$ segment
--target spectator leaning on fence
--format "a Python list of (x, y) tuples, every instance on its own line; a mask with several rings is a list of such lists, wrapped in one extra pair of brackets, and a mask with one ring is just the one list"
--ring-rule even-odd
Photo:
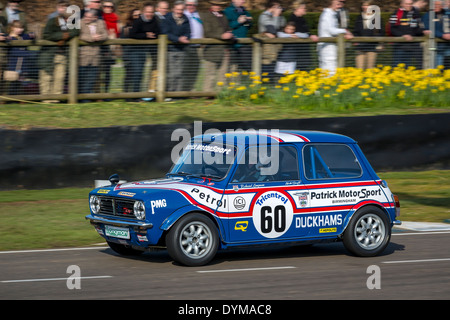
[[(68, 41), (74, 37), (79, 35), (79, 29), (67, 27), (67, 19), (69, 15), (65, 9), (59, 16), (49, 19), (46, 24), (43, 34), (43, 39), (56, 42), (57, 46), (42, 46), (38, 60), (40, 93), (44, 95), (47, 94), (53, 94), (57, 95), (63, 93), (67, 66), (68, 45), (67, 45)], [(56, 100), (46, 101), (49, 102), (60, 102)]]
[[(184, 77), (183, 86), (182, 91), (189, 91), (193, 90), (197, 79), (199, 68), (200, 70), (201, 44), (189, 44), (186, 49), (186, 54), (183, 71)], [(200, 39), (204, 37), (204, 30), (203, 23), (197, 10), (197, 0), (185, 0), (185, 6), (184, 15), (188, 18), (190, 26), (191, 31), (191, 35), (190, 39)]]
[[(304, 17), (307, 11), (306, 4), (302, 1), (297, 1), (293, 3), (293, 11), (291, 15), (288, 20), (295, 23), (295, 32), (298, 32), (309, 35), (309, 39), (315, 42), (319, 41), (317, 35), (310, 35), (310, 27)], [(297, 46), (298, 55), (297, 53), (297, 63), (296, 68), (300, 70), (304, 70), (308, 71), (313, 69), (315, 64), (312, 57), (311, 50), (312, 45), (307, 43), (299, 44)]]
[(98, 10), (98, 19), (103, 19), (103, 13), (101, 10), (101, 0), (83, 0), (84, 8), (80, 10), (82, 11), (80, 13), (81, 19), (84, 15), (85, 10), (86, 11), (93, 10)]
[(339, 28), (348, 29), (349, 29), (349, 10), (345, 7), (346, 5), (346, 0), (339, 0), (340, 5), (336, 11), (337, 12), (338, 26)]
[[(123, 92), (131, 92), (133, 87), (133, 74), (131, 70), (132, 57), (134, 45), (122, 45), (122, 58), (124, 69), (125, 74), (123, 84)], [(122, 28), (120, 38), (130, 38), (130, 34), (134, 20), (139, 18), (141, 13), (140, 9), (135, 8), (131, 10), (128, 14), (125, 19), (125, 24)]]
[[(101, 47), (96, 45), (89, 46), (81, 46), (79, 52), (79, 93), (92, 93), (94, 85), (98, 75), (101, 58), (100, 51), (101, 53)], [(86, 10), (80, 24), (80, 40), (85, 41), (90, 43), (104, 41), (108, 39), (108, 34), (104, 20), (98, 19), (98, 10)]]
[(263, 33), (268, 32), (267, 37), (271, 38), (275, 38), (277, 32), (284, 28), (286, 24), (286, 18), (282, 15), (283, 9), (280, 3), (272, 0), (269, 0), (266, 6), (266, 10), (262, 12), (258, 19), (258, 32)]
[[(437, 48), (435, 62), (435, 66), (444, 65), (444, 58), (450, 56), (450, 9), (443, 9), (443, 1), (439, 0), (434, 1), (435, 7), (434, 6), (435, 17), (434, 24), (435, 28), (435, 37), (443, 40), (446, 42), (437, 42)], [(428, 12), (423, 16), (424, 25), (426, 30), (430, 30), (429, 15)]]
[[(232, 0), (232, 4), (223, 11), (226, 16), (235, 38), (246, 38), (251, 27), (253, 18), (243, 5), (245, 4), (245, 0)], [(237, 71), (238, 67), (241, 70), (250, 71), (251, 67), (251, 45), (244, 45), (237, 42), (233, 44), (231, 60), (231, 71)]]
[(184, 1), (176, 1), (173, 6), (172, 12), (167, 14), (166, 18), (162, 24), (162, 32), (168, 36), (168, 40), (172, 42), (168, 47), (167, 78), (167, 91), (181, 91), (183, 87), (183, 79), (186, 75), (183, 74), (183, 69), (185, 61), (186, 45), (190, 43), (191, 31), (188, 19), (183, 13), (185, 6)]
[[(140, 92), (145, 65), (148, 54), (151, 59), (151, 72), (157, 69), (157, 44), (150, 44), (148, 45), (141, 45), (133, 46), (130, 53), (131, 63), (131, 69), (133, 77), (133, 92)], [(145, 3), (139, 18), (133, 20), (133, 25), (130, 31), (130, 38), (144, 40), (151, 40), (157, 39), (160, 33), (160, 26), (155, 16), (155, 9), (152, 3)], [(145, 90), (155, 90), (156, 82), (155, 78), (152, 83), (150, 79), (150, 84), (145, 85)]]
[[(353, 35), (359, 37), (363, 37), (384, 36), (384, 28), (376, 28), (373, 24), (374, 15), (368, 12), (369, 7), (373, 4), (372, 0), (367, 1), (363, 1), (361, 5), (361, 14), (357, 18), (355, 23)], [(364, 42), (358, 43), (355, 46), (357, 52), (356, 59), (356, 67), (358, 68), (367, 69), (374, 68), (376, 63), (377, 47), (380, 48), (378, 43), (372, 42)], [(379, 25), (384, 25), (381, 21)]]
[[(282, 15), (283, 9), (279, 2), (269, 0), (266, 6), (266, 10), (258, 17), (258, 33), (257, 38), (266, 39), (272, 39), (277, 37), (277, 32), (281, 30), (286, 24), (286, 18)], [(274, 70), (278, 52), (281, 48), (281, 44), (263, 44), (262, 49), (262, 73), (267, 75), (270, 79), (274, 79)]]
[(390, 27), (390, 32), (393, 36), (402, 37), (409, 42), (405, 43), (396, 43), (393, 45), (394, 53), (394, 67), (401, 63), (405, 63), (406, 66), (413, 66), (420, 68), (422, 64), (422, 49), (419, 42), (411, 42), (414, 37), (421, 36), (424, 34), (421, 26), (422, 22), (419, 10), (413, 7), (413, 0), (401, 0), (401, 7), (392, 14), (389, 21)]
[(54, 18), (60, 15), (63, 15), (67, 8), (70, 4), (68, 1), (69, 0), (59, 0), (57, 3), (55, 11), (51, 13), (47, 16), (47, 20), (53, 18)]
[(10, 24), (14, 21), (19, 21), (23, 24), (24, 30), (24, 32), (27, 32), (27, 27), (26, 14), (24, 11), (20, 10), (19, 5), (22, 0), (8, 0), (7, 3), (6, 7), (4, 9), (0, 14), (1, 16), (5, 17), (8, 24)]
[[(341, 5), (340, 1), (332, 0), (329, 7), (324, 9), (320, 16), (318, 28), (318, 37), (335, 37), (341, 34), (345, 34), (345, 39), (350, 39), (353, 37), (352, 33), (347, 30), (342, 28), (338, 28), (338, 21), (336, 13)], [(332, 42), (320, 42), (318, 45), (319, 61), (319, 65), (321, 69), (328, 70), (329, 75), (334, 75), (336, 71), (337, 67), (337, 60), (338, 56), (337, 47), (336, 43)]]
[[(99, 81), (104, 84), (104, 92), (108, 92), (110, 84), (111, 76), (111, 71), (112, 65), (116, 64), (116, 59), (121, 57), (121, 47), (118, 45), (112, 45), (108, 46), (101, 46), (101, 58), (99, 72), (99, 79), (103, 74), (103, 80)], [(113, 1), (104, 1), (102, 4), (103, 14), (102, 14), (106, 27), (108, 35), (108, 39), (116, 39), (120, 37), (120, 28), (121, 24), (118, 16), (115, 12), (115, 7)]]
[[(278, 55), (275, 71), (278, 75), (288, 74), (292, 74), (296, 69), (296, 64), (298, 52), (296, 43), (287, 43), (283, 44), (282, 48)], [(283, 31), (277, 32), (277, 37), (282, 38), (301, 38), (305, 39), (310, 37), (308, 33), (295, 32), (295, 23), (291, 21), (292, 22), (288, 22)]]
[[(12, 95), (23, 94), (22, 82), (30, 71), (29, 68), (30, 61), (29, 60), (31, 57), (30, 53), (27, 49), (27, 47), (11, 47), (8, 51), (8, 60), (6, 69), (7, 74), (13, 75), (9, 79), (5, 77), (9, 84), (8, 94)], [(28, 33), (24, 33), (24, 29), (23, 24), (18, 20), (14, 20), (9, 26), (8, 41), (25, 40), (31, 40), (32, 38)]]
[[(206, 45), (204, 49), (204, 57), (205, 75), (203, 89), (205, 91), (211, 91), (215, 89), (217, 83), (225, 83), (225, 74), (229, 72), (230, 54), (230, 49), (228, 45)], [(221, 8), (228, 2), (219, 0), (209, 0), (210, 6), (209, 10), (204, 12), (200, 12), (200, 16), (203, 22), (204, 30), (204, 37), (222, 40), (229, 40), (233, 38), (233, 35), (227, 19), (223, 13)]]
[(170, 7), (168, 2), (166, 1), (158, 1), (156, 6), (155, 9), (155, 16), (158, 22), (160, 23), (160, 21), (165, 19), (165, 17), (170, 10)]
[[(7, 49), (3, 47), (0, 47), (0, 95), (3, 95), (4, 91), (4, 89), (3, 72), (6, 66), (6, 63)], [(6, 41), (7, 32), (6, 28), (7, 26), (7, 22), (6, 18), (2, 15), (1, 14), (4, 8), (4, 4), (0, 2), (0, 42), (3, 42), (2, 43)], [(1, 101), (0, 104), (2, 103)]]

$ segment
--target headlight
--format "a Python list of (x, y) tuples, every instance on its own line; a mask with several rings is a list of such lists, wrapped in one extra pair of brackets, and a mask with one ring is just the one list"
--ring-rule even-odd
[(90, 208), (92, 212), (92, 213), (97, 214), (100, 210), (100, 200), (96, 195), (92, 195), (91, 197), (90, 195)]
[(134, 204), (134, 215), (135, 215), (137, 219), (142, 220), (146, 219), (145, 218), (145, 206), (143, 202), (141, 201), (136, 201)]

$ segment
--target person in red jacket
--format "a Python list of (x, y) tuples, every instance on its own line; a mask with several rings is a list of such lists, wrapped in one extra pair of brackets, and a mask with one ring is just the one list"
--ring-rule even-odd
[(394, 55), (393, 64), (396, 66), (401, 63), (405, 63), (406, 67), (413, 66), (420, 68), (422, 64), (422, 51), (420, 46), (420, 42), (412, 42), (413, 37), (418, 37), (423, 35), (423, 24), (419, 10), (413, 6), (413, 0), (402, 0), (400, 8), (392, 14), (389, 21), (390, 25), (390, 32), (392, 36), (402, 37), (409, 42), (402, 43), (395, 43), (393, 48), (394, 50)]
[[(120, 53), (118, 52), (119, 46), (101, 46), (101, 55), (100, 72), (100, 76), (103, 75), (104, 93), (109, 91), (111, 76), (111, 66), (114, 65), (117, 57)], [(119, 18), (115, 11), (114, 3), (111, 1), (104, 1), (102, 4), (102, 17), (105, 23), (108, 34), (108, 39), (115, 39), (120, 37), (120, 23)]]

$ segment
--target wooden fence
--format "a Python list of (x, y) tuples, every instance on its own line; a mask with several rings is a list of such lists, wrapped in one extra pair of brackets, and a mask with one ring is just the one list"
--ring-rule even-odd
[[(0, 96), (0, 101), (17, 100), (37, 101), (42, 100), (63, 100), (74, 105), (78, 100), (89, 99), (122, 99), (145, 98), (154, 98), (161, 103), (165, 98), (188, 97), (207, 97), (216, 96), (218, 92), (194, 91), (166, 91), (167, 73), (167, 55), (169, 42), (166, 35), (160, 35), (158, 39), (152, 40), (119, 39), (109, 40), (99, 43), (88, 43), (81, 41), (78, 37), (74, 38), (67, 44), (69, 48), (68, 67), (68, 82), (67, 93), (56, 95), (28, 94)], [(157, 62), (158, 78), (155, 92), (118, 92), (90, 93), (82, 94), (78, 92), (78, 77), (79, 47), (86, 45), (147, 45), (150, 44), (157, 45)], [(402, 37), (356, 37), (350, 40), (346, 40), (343, 35), (333, 38), (320, 38), (318, 42), (333, 42), (337, 44), (338, 50), (338, 67), (344, 67), (346, 63), (346, 57), (348, 50), (347, 43), (361, 43), (365, 42), (388, 43), (403, 43), (408, 42)], [(237, 39), (239, 43), (252, 45), (252, 71), (259, 75), (261, 74), (262, 60), (262, 44), (309, 43), (316, 43), (308, 39), (292, 39), (280, 38), (260, 40), (256, 41), (252, 38)], [(6, 43), (0, 43), (0, 50), (11, 47), (32, 47), (36, 50), (43, 46), (57, 46), (55, 42), (43, 40), (19, 40)], [(423, 68), (431, 68), (431, 54), (434, 50), (435, 43), (426, 36), (413, 38), (412, 42), (422, 42), (423, 54)], [(203, 45), (212, 44), (218, 45), (228, 44), (230, 42), (213, 39), (192, 39), (190, 43)]]

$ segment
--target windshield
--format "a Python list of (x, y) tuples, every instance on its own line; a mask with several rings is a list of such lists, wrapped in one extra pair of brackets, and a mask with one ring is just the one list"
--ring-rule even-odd
[(214, 179), (221, 179), (225, 178), (233, 162), (236, 155), (236, 147), (233, 146), (215, 143), (195, 143), (195, 142), (186, 146), (183, 153), (173, 167), (169, 174), (170, 175), (180, 175), (202, 177)]

